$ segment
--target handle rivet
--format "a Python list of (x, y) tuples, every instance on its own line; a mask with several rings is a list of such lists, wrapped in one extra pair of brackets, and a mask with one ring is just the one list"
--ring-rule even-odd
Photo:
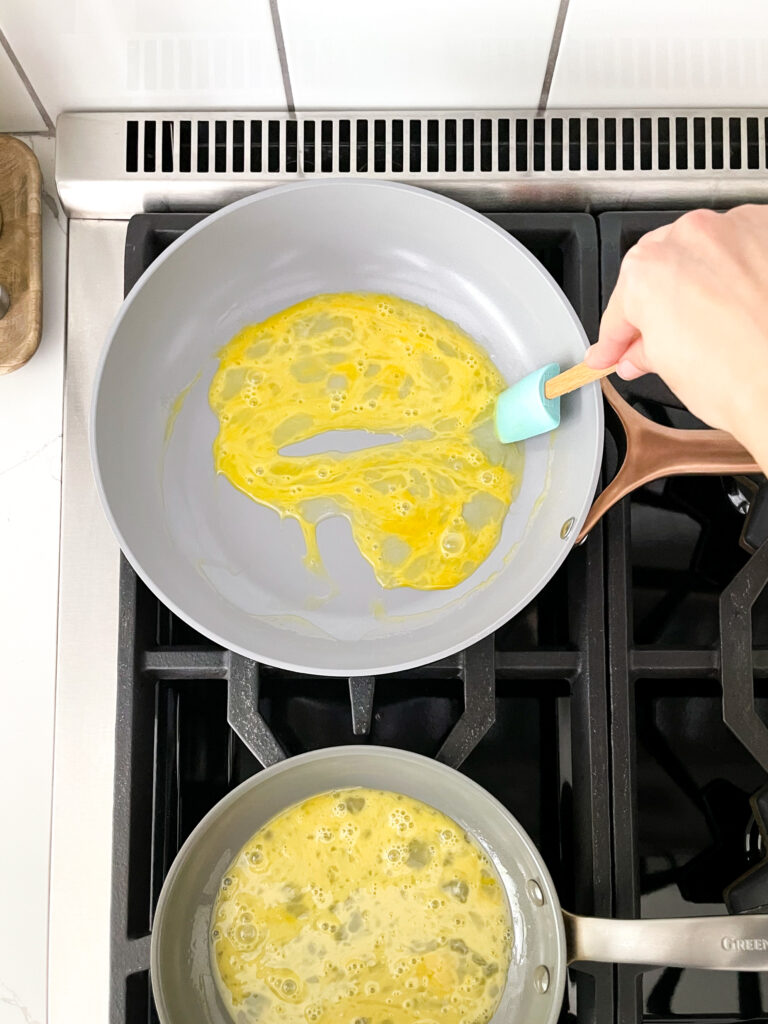
[(544, 896), (542, 890), (538, 881), (534, 879), (529, 879), (526, 886), (529, 897), (534, 904), (538, 906), (543, 906), (545, 902)]
[(540, 965), (535, 969), (533, 977), (534, 985), (537, 992), (543, 994), (547, 992), (550, 984), (550, 974), (548, 969), (545, 965)]
[(560, 535), (561, 539), (566, 540), (570, 534), (572, 530), (575, 523), (575, 518), (571, 517), (563, 523), (561, 528)]

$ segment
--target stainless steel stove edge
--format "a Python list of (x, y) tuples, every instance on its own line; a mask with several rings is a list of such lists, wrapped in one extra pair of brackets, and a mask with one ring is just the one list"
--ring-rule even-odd
[(125, 221), (97, 221), (70, 224), (68, 260), (68, 297), (59, 610), (58, 629), (49, 927), (48, 1024), (74, 1024), (83, 1020), (109, 1020), (109, 939), (111, 891), (115, 708), (117, 685), (118, 591), (119, 549), (100, 506), (91, 471), (88, 436), (91, 392), (96, 365), (107, 330), (122, 300)]

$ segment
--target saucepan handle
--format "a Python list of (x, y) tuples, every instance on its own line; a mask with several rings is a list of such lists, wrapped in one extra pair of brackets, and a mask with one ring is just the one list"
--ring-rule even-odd
[(577, 541), (582, 541), (606, 511), (627, 494), (646, 483), (665, 476), (699, 474), (757, 473), (761, 471), (753, 456), (729, 434), (721, 430), (705, 429), (677, 429), (657, 424), (633, 409), (606, 379), (601, 384), (605, 397), (616, 413), (626, 433), (626, 456), (616, 475), (597, 498), (590, 509)]
[(611, 962), (689, 968), (747, 971), (768, 971), (768, 916), (760, 914), (695, 918), (627, 920), (580, 917), (563, 911), (568, 963), (579, 961)]

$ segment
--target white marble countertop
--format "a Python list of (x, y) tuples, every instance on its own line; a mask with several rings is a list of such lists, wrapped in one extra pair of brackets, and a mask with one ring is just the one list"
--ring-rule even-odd
[(53, 179), (54, 141), (42, 137), (24, 139), (37, 153), (44, 177), (43, 238), (43, 334), (39, 349), (24, 367), (0, 378), (0, 779), (0, 822), (0, 905), (4, 924), (0, 931), (0, 1024), (41, 1024), (46, 1020), (49, 884), (61, 483), (62, 404), (65, 349), (65, 294), (68, 226), (57, 199)]

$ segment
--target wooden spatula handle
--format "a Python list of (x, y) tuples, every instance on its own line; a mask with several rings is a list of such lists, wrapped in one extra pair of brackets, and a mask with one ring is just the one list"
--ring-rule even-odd
[(569, 393), (585, 385), (598, 380), (616, 371), (615, 365), (600, 369), (595, 369), (582, 362), (545, 382), (544, 391), (546, 398), (552, 399)]

